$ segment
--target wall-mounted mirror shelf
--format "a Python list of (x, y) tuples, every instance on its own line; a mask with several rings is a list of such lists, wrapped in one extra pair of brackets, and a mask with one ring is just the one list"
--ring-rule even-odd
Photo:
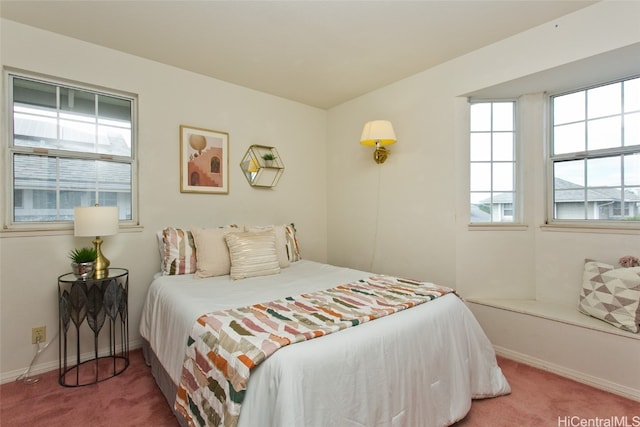
[(284, 171), (284, 165), (275, 147), (259, 145), (251, 145), (248, 149), (241, 162), (240, 166), (250, 185), (256, 187), (275, 187)]

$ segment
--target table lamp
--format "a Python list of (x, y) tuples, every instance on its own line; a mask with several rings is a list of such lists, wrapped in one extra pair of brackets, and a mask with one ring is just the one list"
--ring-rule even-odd
[(93, 241), (97, 254), (95, 262), (94, 278), (101, 279), (108, 276), (108, 269), (110, 262), (104, 255), (101, 250), (102, 241), (101, 236), (105, 236), (117, 234), (119, 230), (118, 208), (111, 206), (96, 206), (90, 207), (78, 207), (74, 208), (74, 235), (79, 237), (96, 236)]

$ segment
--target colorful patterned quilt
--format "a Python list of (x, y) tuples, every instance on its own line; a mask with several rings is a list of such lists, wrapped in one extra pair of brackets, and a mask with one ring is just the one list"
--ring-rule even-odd
[(196, 320), (189, 337), (175, 407), (192, 426), (236, 426), (251, 370), (283, 346), (319, 337), (370, 321), (432, 300), (455, 290), (427, 283), (386, 276), (375, 276), (365, 280), (356, 281), (329, 289), (235, 309), (231, 309), (205, 314)]

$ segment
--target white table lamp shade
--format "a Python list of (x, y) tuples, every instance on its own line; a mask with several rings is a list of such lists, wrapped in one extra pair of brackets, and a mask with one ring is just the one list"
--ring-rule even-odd
[(108, 206), (93, 206), (91, 207), (76, 207), (74, 210), (74, 235), (82, 237), (85, 236), (105, 236), (117, 234), (119, 229), (118, 207)]

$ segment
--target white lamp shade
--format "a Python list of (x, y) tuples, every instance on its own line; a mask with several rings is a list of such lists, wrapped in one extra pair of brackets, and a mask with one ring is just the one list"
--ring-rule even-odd
[(396, 137), (391, 122), (386, 120), (376, 120), (365, 123), (359, 144), (371, 146), (380, 145), (382, 146), (396, 143)]
[(118, 208), (109, 206), (94, 206), (92, 207), (78, 207), (74, 208), (74, 235), (82, 237), (85, 236), (105, 236), (117, 234), (119, 230)]

